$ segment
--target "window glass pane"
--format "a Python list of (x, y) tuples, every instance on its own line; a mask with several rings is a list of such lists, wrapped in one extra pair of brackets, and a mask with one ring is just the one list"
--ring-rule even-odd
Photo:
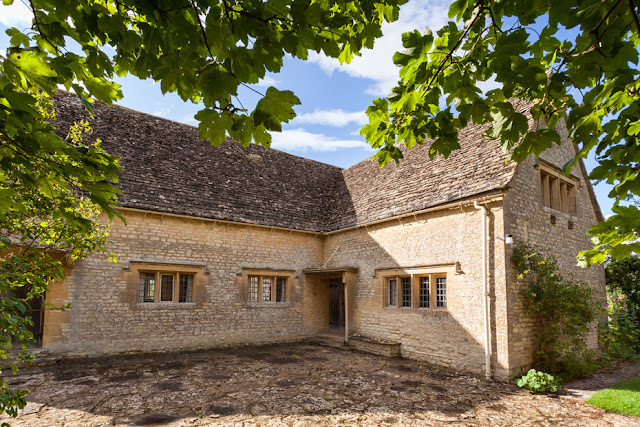
[(388, 287), (389, 291), (388, 300), (388, 305), (391, 306), (396, 306), (397, 304), (397, 282), (395, 278), (388, 280)]
[(277, 278), (276, 281), (276, 302), (283, 302), (285, 301), (286, 289), (286, 279), (284, 278)]
[(576, 194), (575, 188), (572, 184), (567, 186), (568, 196), (568, 210), (571, 215), (577, 215)]
[(161, 274), (161, 290), (160, 301), (172, 301), (173, 299), (174, 275)]
[(554, 178), (550, 178), (551, 196), (551, 208), (558, 210), (561, 210), (560, 201), (560, 182), (557, 178), (553, 177)]
[(273, 278), (263, 278), (262, 280), (263, 294), (263, 301), (272, 301), (272, 292)]
[(188, 302), (188, 303), (192, 302), (193, 284), (193, 275), (189, 274), (180, 274), (179, 298), (179, 302)]
[(411, 299), (411, 278), (409, 277), (404, 277), (401, 279), (402, 285), (402, 307), (410, 307), (412, 306)]
[(139, 292), (139, 302), (154, 302), (155, 288), (155, 273), (140, 273)]
[(446, 283), (446, 277), (436, 277), (436, 307), (442, 307), (447, 308)]
[(259, 289), (259, 277), (255, 276), (251, 276), (253, 277), (249, 277), (249, 301), (252, 302), (256, 302), (258, 301)]
[(546, 173), (541, 173), (541, 179), (542, 201), (544, 206), (551, 207), (550, 198), (549, 177)]
[(419, 307), (429, 307), (429, 276), (425, 277), (419, 277)]
[(560, 194), (561, 208), (562, 212), (569, 213), (568, 200), (568, 187), (566, 183), (561, 181), (560, 184)]

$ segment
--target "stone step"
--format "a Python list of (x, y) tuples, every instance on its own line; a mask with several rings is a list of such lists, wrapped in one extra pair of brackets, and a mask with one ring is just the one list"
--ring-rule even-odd
[(330, 347), (339, 348), (344, 347), (345, 343), (344, 338), (339, 336), (327, 335), (316, 335), (311, 337), (306, 338), (305, 342), (306, 341), (311, 343)]

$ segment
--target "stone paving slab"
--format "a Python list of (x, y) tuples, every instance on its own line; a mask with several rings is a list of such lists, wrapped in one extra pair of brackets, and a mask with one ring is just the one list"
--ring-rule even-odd
[(16, 419), (0, 418), (14, 426), (136, 426), (281, 425), (296, 426), (319, 425), (418, 425), (533, 426), (640, 426), (640, 419), (610, 413), (574, 399), (533, 395), (512, 385), (486, 381), (406, 359), (392, 359), (345, 350), (300, 343), (255, 347), (244, 347), (190, 353), (145, 355), (91, 359), (22, 370), (22, 374), (6, 378), (11, 387), (31, 389), (27, 406)]

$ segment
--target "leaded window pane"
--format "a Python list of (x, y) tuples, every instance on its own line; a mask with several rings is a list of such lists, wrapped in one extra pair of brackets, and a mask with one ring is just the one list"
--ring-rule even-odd
[(447, 306), (446, 283), (446, 277), (436, 277), (436, 306), (446, 308)]
[(419, 277), (419, 307), (424, 307), (429, 308), (429, 276), (425, 277)]
[(388, 279), (388, 288), (389, 292), (388, 299), (388, 305), (391, 306), (396, 306), (397, 304), (397, 280), (394, 278), (390, 279)]
[(193, 286), (193, 275), (189, 274), (180, 274), (179, 298), (179, 302), (188, 302), (188, 303), (192, 302)]
[(286, 289), (286, 279), (284, 278), (277, 278), (276, 281), (276, 302), (283, 302), (285, 301)]
[(411, 278), (409, 277), (403, 277), (402, 279), (401, 277), (402, 287), (402, 307), (410, 307), (412, 306), (411, 299)]
[(258, 301), (259, 291), (259, 277), (255, 276), (251, 276), (253, 277), (249, 277), (249, 301), (252, 302), (256, 302)]
[(155, 273), (140, 273), (139, 292), (139, 302), (154, 302), (155, 292)]
[(161, 274), (161, 291), (160, 300), (164, 302), (169, 301), (173, 301), (174, 275)]
[(271, 278), (264, 278), (262, 279), (263, 301), (266, 301), (264, 302), (272, 301), (272, 293), (273, 279)]

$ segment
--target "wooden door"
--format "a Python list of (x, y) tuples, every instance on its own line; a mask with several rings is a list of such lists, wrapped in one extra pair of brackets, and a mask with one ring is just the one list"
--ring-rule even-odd
[(331, 279), (329, 282), (329, 332), (344, 333), (345, 325), (345, 315), (344, 292), (344, 285), (341, 278), (336, 279)]

